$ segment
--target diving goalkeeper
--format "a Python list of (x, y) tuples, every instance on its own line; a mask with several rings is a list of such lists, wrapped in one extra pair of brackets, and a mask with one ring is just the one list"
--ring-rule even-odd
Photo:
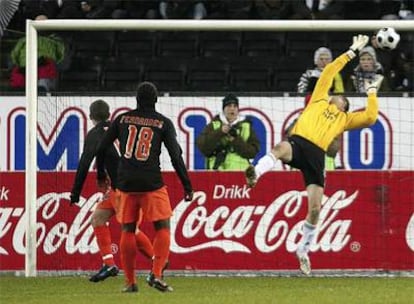
[(324, 190), (325, 180), (325, 174), (324, 161), (326, 152), (329, 145), (334, 139), (345, 131), (358, 128), (363, 128), (375, 124), (378, 114), (377, 90), (383, 78), (378, 78), (374, 81), (365, 83), (367, 90), (367, 107), (362, 111), (349, 113), (349, 100), (343, 96), (329, 96), (329, 92), (334, 76), (351, 60), (356, 57), (359, 51), (368, 43), (369, 37), (364, 35), (353, 36), (353, 42), (348, 51), (338, 57), (331, 63), (326, 66), (317, 82), (309, 103), (295, 124), (289, 137), (275, 146), (270, 152), (259, 160), (256, 166), (250, 165), (245, 172), (247, 183), (250, 187), (254, 187), (261, 176), (275, 167), (277, 160), (296, 168), (302, 172), (308, 197), (308, 211), (302, 230), (303, 235), (296, 251), (296, 255), (299, 261), (300, 269), (304, 274), (309, 275), (311, 271), (311, 265), (308, 254), (316, 233), (316, 229), (319, 217)]

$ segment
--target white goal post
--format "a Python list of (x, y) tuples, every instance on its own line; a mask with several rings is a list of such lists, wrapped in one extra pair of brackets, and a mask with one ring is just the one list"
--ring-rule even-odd
[(37, 50), (37, 38), (38, 31), (51, 30), (63, 31), (72, 30), (105, 31), (127, 30), (182, 31), (356, 31), (374, 31), (383, 27), (393, 27), (398, 31), (414, 31), (414, 20), (112, 20), (60, 20), (56, 19), (37, 21), (27, 20), (26, 27), (26, 119), (26, 160), (25, 183), (26, 237), (25, 276), (32, 277), (37, 275), (36, 230), (37, 172)]

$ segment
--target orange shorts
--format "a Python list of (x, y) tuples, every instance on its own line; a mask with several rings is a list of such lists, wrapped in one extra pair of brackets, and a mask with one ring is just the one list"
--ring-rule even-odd
[(120, 223), (132, 223), (139, 220), (141, 209), (142, 211), (142, 218), (143, 220), (152, 222), (170, 218), (172, 215), (172, 211), (166, 185), (154, 191), (144, 192), (125, 192), (119, 191), (120, 200), (119, 209), (119, 217)]
[(97, 203), (96, 208), (96, 209), (103, 210), (113, 210), (116, 216), (117, 221), (120, 222), (119, 217), (119, 212), (120, 198), (119, 191), (117, 190), (113, 190), (111, 189), (108, 194), (106, 198)]

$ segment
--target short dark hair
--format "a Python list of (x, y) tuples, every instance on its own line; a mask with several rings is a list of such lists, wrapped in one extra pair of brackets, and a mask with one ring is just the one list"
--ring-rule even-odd
[(138, 106), (139, 105), (152, 105), (156, 103), (158, 95), (158, 91), (156, 87), (153, 83), (146, 81), (141, 83), (140, 83), (137, 88), (137, 93), (136, 98)]
[(89, 110), (89, 117), (94, 120), (99, 121), (106, 121), (109, 117), (110, 116), (109, 109), (109, 105), (103, 100), (99, 99), (97, 100), (96, 100), (90, 105)]

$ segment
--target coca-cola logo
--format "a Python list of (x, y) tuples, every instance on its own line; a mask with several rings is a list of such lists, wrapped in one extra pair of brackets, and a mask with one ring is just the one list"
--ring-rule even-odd
[[(58, 193), (51, 192), (43, 195), (37, 199), (37, 221), (36, 225), (37, 247), (42, 249), (45, 254), (54, 254), (59, 248), (64, 247), (66, 253), (71, 254), (78, 253), (82, 254), (99, 252), (93, 232), (93, 228), (90, 224), (90, 218), (97, 201), (102, 197), (102, 193), (95, 193), (87, 199), (81, 198), (79, 204), (72, 208), (77, 208), (77, 212), (72, 221), (60, 221), (56, 222), (57, 213), (66, 211), (70, 197), (70, 192)], [(14, 208), (5, 207), (0, 209), (0, 240), (13, 229), (12, 218), (18, 218), (16, 226), (14, 228), (12, 239), (13, 250), (19, 254), (25, 254), (25, 240), (27, 219), (27, 215), (23, 208), (18, 207)], [(0, 255), (6, 255), (11, 254), (2, 246), (0, 246)], [(63, 209), (62, 205), (67, 205)]]
[[(296, 217), (301, 208), (306, 208), (305, 191), (292, 190), (282, 194), (268, 205), (240, 205), (233, 209), (223, 204), (219, 204), (215, 210), (208, 211), (206, 206), (207, 196), (205, 192), (196, 192), (192, 202), (181, 201), (175, 209), (172, 219), (172, 228), (171, 251), (178, 253), (187, 253), (210, 248), (218, 248), (226, 252), (240, 252), (251, 253), (252, 249), (243, 243), (243, 238), (250, 233), (254, 233), (254, 244), (257, 250), (264, 253), (274, 252), (284, 245), (287, 252), (295, 252), (302, 234), (301, 229), (304, 220), (299, 220), (291, 226), (287, 220)], [(321, 209), (317, 235), (310, 251), (336, 252), (342, 250), (346, 246), (350, 239), (349, 229), (352, 223), (352, 219), (339, 219), (339, 212), (348, 207), (354, 202), (358, 195), (358, 190), (348, 196), (345, 191), (339, 190), (329, 197), (324, 196)], [(186, 239), (197, 239), (197, 236), (203, 235), (207, 240), (203, 242), (189, 246), (180, 245), (177, 236), (181, 235)]]
[[(293, 190), (281, 194), (268, 204), (252, 203), (242, 203), (250, 199), (250, 193), (245, 191), (233, 192), (232, 196), (238, 198), (236, 205), (219, 201), (227, 198), (216, 191), (212, 199), (203, 191), (196, 191), (193, 202), (180, 201), (176, 206), (171, 222), (171, 252), (183, 254), (214, 248), (220, 249), (227, 253), (234, 252), (251, 253), (255, 250), (264, 253), (268, 253), (283, 249), (289, 252), (294, 252), (301, 237), (302, 217), (297, 216), (301, 210), (307, 208), (306, 192)], [(68, 254), (93, 254), (99, 252), (90, 222), (90, 218), (97, 202), (102, 196), (101, 192), (93, 194), (88, 198), (81, 198), (77, 207), (68, 207), (70, 196), (69, 192), (58, 193), (50, 192), (39, 197), (37, 201), (37, 221), (36, 225), (37, 245), (45, 254), (51, 255), (62, 249)], [(351, 241), (350, 228), (354, 219), (341, 217), (341, 212), (354, 203), (360, 193), (356, 191), (348, 195), (346, 191), (341, 190), (323, 198), (317, 235), (310, 251), (335, 252), (343, 250)], [(27, 217), (23, 207), (0, 207), (0, 241), (7, 236), (11, 239), (11, 247), (5, 247), (5, 242), (0, 243), (0, 255), (25, 254), (25, 240)], [(414, 252), (414, 214), (412, 214), (405, 230), (405, 239), (409, 248)], [(67, 212), (72, 209), (73, 216), (59, 216), (58, 212)], [(253, 242), (246, 241), (247, 237), (253, 237)], [(4, 198), (8, 192), (3, 190)]]
[(406, 230), (406, 237), (407, 243), (409, 248), (414, 252), (414, 213), (413, 213), (408, 223)]

